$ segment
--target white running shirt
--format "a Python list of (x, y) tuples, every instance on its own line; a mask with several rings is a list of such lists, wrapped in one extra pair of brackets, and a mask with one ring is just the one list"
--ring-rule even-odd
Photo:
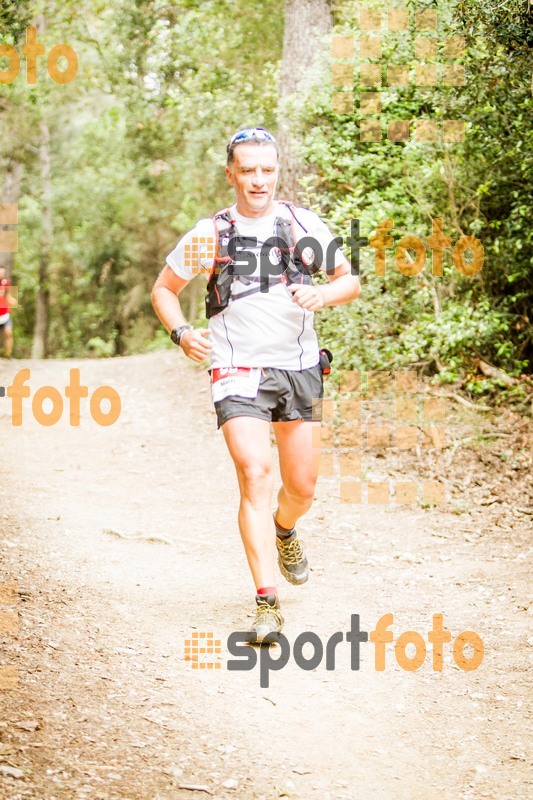
[[(257, 292), (239, 299), (231, 299), (226, 309), (211, 318), (208, 324), (213, 345), (211, 353), (211, 367), (273, 367), (286, 370), (303, 370), (317, 365), (319, 358), (317, 337), (313, 327), (313, 314), (292, 301), (288, 291), (282, 283), (270, 285), (268, 292)], [(212, 255), (207, 257), (208, 247), (199, 243), (199, 252), (194, 253), (193, 238), (196, 244), (204, 237), (212, 241), (215, 235), (213, 219), (201, 219), (193, 229), (183, 236), (166, 260), (169, 267), (182, 279), (189, 280), (201, 271), (208, 277), (213, 261)], [(294, 214), (298, 221), (295, 228), (297, 241), (311, 236), (316, 242), (315, 260), (322, 270), (326, 270), (326, 256), (329, 247), (328, 267), (332, 260), (336, 268), (346, 260), (341, 250), (333, 244), (334, 236), (317, 214), (306, 208), (294, 207)], [(238, 213), (235, 204), (229, 209), (239, 235), (257, 238), (257, 247), (246, 247), (248, 251), (256, 254), (256, 268), (253, 275), (260, 275), (259, 256), (262, 244), (274, 234), (274, 224), (277, 215), (291, 221), (291, 213), (286, 206), (279, 204), (270, 215), (257, 218), (245, 217)], [(232, 291), (236, 294), (249, 288), (235, 278)]]

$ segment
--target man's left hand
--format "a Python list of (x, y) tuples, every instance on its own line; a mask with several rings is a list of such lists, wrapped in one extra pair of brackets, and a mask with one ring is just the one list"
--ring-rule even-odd
[(301, 307), (309, 311), (317, 311), (324, 307), (325, 302), (321, 286), (302, 284), (291, 284), (288, 288), (293, 294), (293, 302), (297, 302)]

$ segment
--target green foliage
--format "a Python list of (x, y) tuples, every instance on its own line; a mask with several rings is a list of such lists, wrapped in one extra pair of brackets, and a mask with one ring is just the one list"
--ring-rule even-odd
[(22, 39), (26, 28), (31, 23), (31, 12), (29, 7), (29, 3), (24, 0), (4, 0), (0, 6), (0, 43), (8, 43), (12, 45)]
[[(179, 237), (201, 216), (209, 216), (232, 197), (223, 172), (225, 142), (231, 132), (244, 124), (275, 124), (277, 99), (276, 75), (282, 47), (283, 21), (281, 0), (170, 2), (163, 0), (48, 2), (46, 48), (64, 40), (78, 52), (79, 72), (73, 83), (61, 87), (48, 80), (42, 57), (39, 62), (39, 79), (35, 87), (26, 87), (23, 78), (0, 90), (0, 159), (19, 158), (26, 166), (20, 209), (20, 245), (12, 278), (19, 284), (23, 302), (16, 318), (16, 356), (29, 355), (35, 314), (35, 299), (42, 230), (40, 223), (42, 192), (38, 153), (40, 143), (39, 118), (47, 119), (51, 137), (54, 231), (49, 285), (50, 297), (49, 347), (54, 356), (131, 353), (149, 349), (159, 325), (150, 304), (150, 288)], [(10, 12), (10, 5), (1, 19), (10, 29), (10, 41), (23, 41), (27, 18)], [(189, 288), (184, 295), (185, 311), (194, 318), (201, 310)]]
[[(438, 372), (441, 380), (463, 380), (466, 387), (477, 393), (484, 388), (467, 378), (478, 355), (513, 374), (530, 371), (533, 357), (533, 326), (530, 318), (533, 292), (531, 233), (531, 183), (533, 140), (527, 118), (531, 115), (530, 52), (532, 38), (524, 3), (503, 4), (485, 0), (479, 3), (438, 2), (440, 41), (444, 35), (463, 35), (467, 43), (463, 60), (468, 80), (464, 88), (423, 89), (412, 84), (402, 89), (381, 89), (382, 113), (385, 119), (466, 119), (466, 136), (464, 144), (360, 142), (356, 117), (331, 113), (331, 87), (322, 86), (306, 109), (306, 136), (303, 154), (315, 173), (305, 181), (306, 195), (325, 211), (336, 232), (346, 235), (349, 218), (360, 218), (362, 235), (375, 231), (378, 222), (388, 217), (395, 220), (394, 239), (410, 232), (427, 242), (432, 217), (444, 219), (444, 233), (455, 242), (462, 234), (475, 236), (483, 243), (485, 258), (482, 273), (466, 279), (448, 264), (442, 277), (432, 278), (429, 263), (418, 278), (403, 277), (394, 267), (393, 253), (389, 250), (387, 275), (380, 279), (374, 274), (371, 252), (363, 259), (361, 300), (351, 306), (323, 315), (318, 323), (322, 337), (338, 351), (342, 367), (361, 367), (416, 364)], [(407, 63), (412, 70), (415, 31), (385, 37), (382, 59), (387, 63)], [(336, 3), (336, 33), (347, 35), (357, 30), (357, 11), (350, 2)], [(355, 109), (359, 107), (359, 90), (355, 87)], [(374, 2), (384, 12), (388, 9), (384, 3)]]

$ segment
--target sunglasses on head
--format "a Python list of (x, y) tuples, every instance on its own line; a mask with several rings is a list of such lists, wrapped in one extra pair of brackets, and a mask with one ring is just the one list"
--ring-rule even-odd
[(267, 131), (263, 128), (252, 128), (250, 129), (245, 129), (238, 132), (230, 139), (229, 146), (233, 145), (240, 142), (252, 140), (265, 141), (275, 143), (275, 138)]

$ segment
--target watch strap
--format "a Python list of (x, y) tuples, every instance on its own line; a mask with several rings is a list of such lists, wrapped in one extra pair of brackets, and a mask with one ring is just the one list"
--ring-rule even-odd
[(181, 343), (181, 338), (184, 332), (188, 330), (193, 330), (193, 326), (189, 325), (185, 325), (177, 328), (172, 331), (170, 335), (171, 339), (178, 347)]

